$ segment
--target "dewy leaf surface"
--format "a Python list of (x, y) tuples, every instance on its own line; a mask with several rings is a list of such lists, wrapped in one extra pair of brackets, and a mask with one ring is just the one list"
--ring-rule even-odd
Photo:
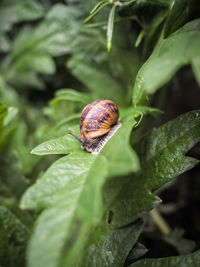
[[(64, 251), (67, 253), (73, 248), (74, 242), (76, 246), (76, 233), (77, 231), (80, 238), (82, 232), (86, 235), (77, 248), (80, 252), (87, 240), (86, 237), (90, 228), (96, 224), (102, 217), (101, 188), (106, 176), (106, 163), (105, 158), (99, 156), (98, 159), (92, 167), (85, 173), (78, 175), (77, 179), (74, 177), (69, 184), (62, 187), (59, 192), (55, 193), (54, 198), (54, 203), (40, 215), (36, 226), (35, 231), (29, 244), (28, 255), (28, 266), (34, 267), (35, 266), (39, 267), (46, 266), (53, 267), (59, 265), (60, 258)], [(69, 264), (68, 266), (73, 266), (77, 259), (78, 258), (74, 257), (66, 260)], [(66, 245), (69, 241), (69, 247)], [(93, 156), (94, 161), (95, 156)]]
[(21, 201), (21, 207), (28, 209), (38, 209), (45, 208), (54, 203), (54, 199), (53, 198), (55, 194), (56, 194), (65, 187), (70, 186), (71, 183), (76, 183), (76, 181), (80, 180), (83, 176), (87, 174), (95, 158), (96, 157), (90, 154), (80, 151), (80, 153), (73, 153), (68, 156), (63, 157), (54, 162), (46, 172), (41, 178), (37, 180), (36, 184), (29, 188), (25, 193)]
[(198, 56), (200, 53), (200, 19), (196, 19), (188, 23), (167, 38), (160, 41), (155, 48), (152, 54), (147, 61), (143, 65), (138, 73), (133, 90), (133, 103), (138, 104), (142, 97), (143, 93), (152, 94), (171, 79), (172, 77), (179, 68), (187, 64), (192, 64), (197, 81), (199, 82), (200, 78), (199, 73), (199, 63), (200, 57)]
[(74, 151), (79, 150), (80, 150), (80, 143), (75, 140), (75, 138), (68, 134), (65, 136), (50, 140), (43, 143), (34, 148), (31, 152), (32, 153), (36, 155), (40, 155), (57, 154), (67, 154)]
[(163, 258), (151, 259), (143, 259), (138, 261), (131, 265), (129, 266), (132, 267), (146, 267), (144, 266), (151, 267), (178, 267), (176, 266), (187, 267), (191, 266), (194, 267), (199, 267), (200, 261), (200, 250), (197, 251), (191, 254), (180, 256), (176, 256)]
[(105, 189), (105, 200), (113, 213), (112, 224), (116, 226), (126, 225), (139, 217), (158, 203), (159, 199), (154, 195), (151, 192), (159, 188), (170, 181), (175, 177), (197, 165), (199, 161), (196, 159), (183, 155), (198, 142), (200, 141), (200, 111), (197, 110), (186, 113), (173, 120), (168, 122), (157, 129), (153, 129), (151, 132), (144, 135), (138, 143), (135, 148), (139, 156), (141, 165), (141, 172), (130, 177), (125, 177), (123, 181), (115, 179), (109, 180)]
[(122, 228), (111, 231), (109, 235), (102, 241), (95, 245), (91, 245), (88, 249), (88, 253), (84, 259), (83, 263), (82, 263), (81, 267), (97, 267), (101, 266), (106, 267), (122, 267), (129, 253), (133, 247), (137, 240), (143, 228), (143, 224), (140, 220), (133, 225), (130, 225)]

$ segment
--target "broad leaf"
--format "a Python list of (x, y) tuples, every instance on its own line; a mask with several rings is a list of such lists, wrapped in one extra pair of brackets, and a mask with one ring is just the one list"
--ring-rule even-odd
[(104, 194), (105, 201), (110, 208), (113, 214), (112, 219), (112, 224), (116, 226), (125, 225), (133, 221), (158, 204), (159, 199), (154, 195), (151, 192), (170, 182), (173, 178), (190, 169), (200, 162), (196, 159), (184, 155), (187, 151), (200, 141), (200, 111), (191, 111), (163, 125), (159, 129), (154, 129), (149, 133), (143, 136), (136, 146), (135, 148), (139, 156), (141, 165), (141, 170), (138, 174), (122, 179), (113, 179), (108, 181)]
[(143, 228), (143, 224), (139, 221), (132, 225), (130, 225), (120, 229), (116, 229), (110, 232), (110, 234), (102, 241), (95, 245), (91, 245), (88, 249), (88, 253), (84, 258), (83, 262), (80, 266), (91, 267), (97, 267), (101, 266), (108, 267), (119, 267), (123, 266), (128, 255), (131, 250), (135, 244)]
[(163, 258), (151, 259), (143, 259), (139, 261), (134, 263), (135, 264), (130, 265), (130, 267), (141, 267), (145, 266), (152, 267), (169, 267), (167, 266), (174, 267), (180, 266), (185, 267), (191, 266), (196, 267), (198, 267), (200, 262), (200, 250), (197, 250), (197, 251), (191, 254), (180, 256), (176, 256)]
[(78, 186), (78, 181), (85, 175), (88, 173), (91, 166), (95, 158), (92, 154), (86, 153), (80, 151), (79, 153), (73, 153), (69, 156), (63, 157), (54, 162), (51, 166), (46, 172), (43, 177), (38, 180), (36, 184), (29, 188), (25, 193), (21, 201), (21, 207), (31, 209), (39, 209), (47, 207), (54, 202), (53, 196), (58, 192), (72, 183), (76, 183)]
[[(112, 168), (117, 168), (118, 173), (124, 174), (138, 170), (139, 164), (137, 156), (131, 148), (129, 144), (129, 137), (131, 129), (137, 123), (131, 115), (132, 121), (129, 117), (125, 119), (123, 125), (113, 137), (107, 142), (107, 150), (103, 150), (99, 155), (95, 156), (83, 151), (81, 153), (80, 145), (76, 152), (71, 153), (67, 156), (57, 160), (37, 182), (36, 184), (29, 188), (22, 198), (21, 205), (22, 208), (39, 210), (43, 208), (47, 208), (41, 215), (30, 245), (29, 252), (29, 260), (30, 266), (42, 266), (46, 265), (53, 266), (57, 266), (58, 259), (64, 245), (72, 237), (74, 245), (66, 248), (67, 253), (63, 260), (63, 264), (71, 266), (76, 262), (77, 251), (81, 253), (87, 240), (85, 238), (90, 230), (91, 226), (95, 226), (101, 219), (104, 211), (102, 204), (101, 195), (102, 187), (107, 176), (116, 174), (116, 170)], [(44, 251), (38, 248), (38, 236), (44, 227), (45, 236), (42, 242), (49, 244), (47, 249), (50, 251), (51, 257)], [(73, 237), (75, 234), (72, 227), (78, 219), (80, 226), (77, 226), (80, 231), (78, 237)], [(48, 149), (50, 143), (46, 146), (44, 142), (44, 148), (38, 147), (38, 153), (42, 149)], [(122, 150), (124, 150), (124, 160), (119, 164), (119, 160), (122, 155)], [(54, 226), (61, 231), (53, 232)], [(52, 151), (56, 148), (55, 139), (54, 146)], [(56, 244), (51, 240), (57, 240)], [(61, 151), (63, 148), (63, 144), (61, 144)], [(69, 146), (65, 139), (65, 144)], [(37, 257), (38, 261), (34, 261)], [(118, 148), (115, 147), (117, 143)]]
[(50, 140), (43, 143), (38, 146), (31, 151), (32, 154), (39, 155), (58, 154), (67, 154), (74, 151), (80, 150), (80, 143), (77, 142), (75, 138), (68, 134), (65, 136)]
[[(72, 245), (76, 240), (74, 237), (75, 232), (79, 231), (79, 239), (81, 236), (81, 231), (85, 234), (89, 231), (91, 226), (95, 225), (101, 217), (102, 212), (101, 201), (101, 187), (105, 178), (106, 170), (106, 163), (104, 157), (99, 157), (97, 162), (96, 157), (82, 152), (81, 154), (76, 154), (62, 158), (55, 163), (47, 172), (43, 178), (39, 180), (35, 187), (25, 195), (22, 201), (22, 207), (35, 208), (39, 208), (46, 206), (50, 206), (39, 217), (34, 234), (29, 245), (28, 256), (29, 266), (58, 266), (61, 254), (65, 251), (69, 253), (66, 260), (69, 261), (70, 266), (74, 266), (72, 262), (78, 260), (70, 256)], [(83, 241), (77, 249), (81, 250), (84, 245)], [(69, 248), (66, 246), (67, 242), (72, 242)], [(46, 184), (46, 188), (42, 187), (42, 184)], [(89, 168), (93, 162), (93, 167)], [(58, 175), (58, 169), (61, 175)], [(79, 167), (77, 164), (79, 161)]]
[(160, 41), (155, 48), (152, 54), (147, 61), (143, 65), (138, 73), (133, 90), (133, 102), (135, 105), (139, 103), (144, 93), (145, 94), (152, 94), (171, 79), (172, 77), (179, 68), (187, 64), (192, 64), (197, 81), (200, 80), (199, 74), (200, 72), (199, 67), (200, 39), (200, 19), (196, 19), (188, 23), (177, 31), (169, 36), (169, 37)]

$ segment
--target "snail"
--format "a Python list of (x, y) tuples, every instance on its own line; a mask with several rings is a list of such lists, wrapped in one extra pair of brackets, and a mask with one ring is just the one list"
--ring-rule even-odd
[(94, 154), (98, 154), (105, 144), (117, 130), (122, 124), (118, 121), (119, 115), (118, 108), (116, 104), (110, 100), (101, 99), (93, 102), (87, 105), (82, 111), (80, 121), (80, 138), (74, 134), (70, 132), (69, 133), (82, 143), (81, 149), (85, 150)]

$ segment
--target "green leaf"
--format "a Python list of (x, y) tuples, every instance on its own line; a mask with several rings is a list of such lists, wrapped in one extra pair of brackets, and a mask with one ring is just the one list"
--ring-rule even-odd
[(12, 142), (14, 135), (14, 134), (16, 127), (16, 123), (15, 118), (16, 120), (17, 109), (10, 107), (11, 108), (7, 108), (4, 104), (0, 103), (0, 152), (1, 154), (6, 150), (7, 155), (9, 151), (9, 146), (11, 147)]
[(139, 243), (136, 243), (134, 247), (132, 249), (128, 256), (128, 262), (129, 262), (132, 261), (130, 262), (134, 261), (142, 256), (148, 251), (144, 245), (138, 242)]
[(110, 52), (112, 45), (113, 27), (114, 29), (114, 20), (116, 5), (113, 5), (113, 6), (110, 11), (108, 19), (107, 32), (107, 49), (108, 53)]
[[(77, 166), (75, 169), (85, 172), (92, 166), (86, 165), (87, 169), (83, 169), (82, 161), (89, 161), (90, 158), (93, 159), (93, 156), (86, 152), (81, 151), (80, 144), (77, 140), (70, 135), (66, 135), (66, 136), (45, 142), (34, 149), (32, 152), (39, 155), (52, 154), (64, 154), (72, 153), (68, 156), (60, 159), (53, 164), (46, 173), (43, 178), (38, 181), (33, 187), (28, 189), (24, 196), (22, 200), (22, 204), (23, 208), (37, 208), (38, 200), (40, 204), (40, 198), (39, 196), (44, 194), (45, 198), (46, 198), (45, 192), (52, 188), (52, 190), (57, 190), (56, 184), (56, 180), (58, 181), (58, 186), (63, 186), (66, 179), (58, 177), (57, 172), (63, 168), (63, 170), (66, 169), (66, 174), (64, 171), (63, 174), (67, 176), (74, 175), (79, 175), (79, 173), (68, 172), (68, 169), (65, 167), (72, 165)], [(139, 162), (137, 157), (135, 153), (131, 148), (129, 141), (130, 132), (133, 127), (137, 122), (134, 120), (134, 116), (129, 114), (128, 118), (122, 122), (122, 126), (112, 138), (108, 142), (99, 155), (108, 158), (109, 174), (113, 176), (116, 172), (115, 168), (117, 168), (118, 172), (122, 174), (129, 172), (136, 171), (139, 169)], [(53, 181), (54, 186), (47, 189), (46, 185), (48, 184), (48, 181)], [(34, 207), (28, 205), (30, 201), (30, 205), (35, 202)], [(77, 127), (75, 133), (78, 134), (78, 129)], [(51, 189), (48, 194), (52, 195)], [(62, 185), (59, 185), (60, 181), (62, 181)], [(81, 158), (78, 162), (77, 158)], [(64, 166), (65, 162), (66, 162), (66, 166)], [(42, 194), (43, 190), (46, 190)], [(47, 199), (48, 202), (51, 199)], [(122, 160), (123, 156), (125, 158)], [(40, 188), (42, 190), (40, 193)], [(71, 163), (67, 163), (69, 161)], [(66, 181), (68, 181), (68, 177)]]
[[(63, 266), (73, 266), (77, 259), (77, 251), (79, 251), (80, 257), (84, 246), (87, 240), (85, 238), (88, 234), (92, 226), (94, 226), (101, 220), (104, 210), (103, 211), (101, 196), (102, 192), (102, 188), (107, 176), (111, 176), (133, 172), (139, 170), (139, 164), (138, 159), (135, 153), (131, 148), (129, 142), (130, 131), (137, 122), (134, 120), (134, 116), (129, 114), (124, 120), (123, 125), (113, 137), (107, 142), (106, 149), (96, 156), (92, 155), (80, 149), (80, 144), (74, 139), (79, 145), (78, 151), (72, 152), (67, 156), (57, 160), (37, 182), (37, 183), (28, 189), (22, 198), (21, 203), (21, 208), (26, 209), (34, 209), (38, 210), (46, 208), (39, 218), (36, 228), (36, 231), (30, 244), (29, 253), (29, 258), (30, 266), (45, 266), (43, 265), (55, 266), (64, 245), (72, 239), (74, 244), (66, 247), (66, 255), (63, 260)], [(35, 149), (39, 153), (43, 153), (43, 148), (48, 154), (48, 148), (50, 147), (49, 153), (61, 151), (71, 145), (66, 142), (66, 144), (61, 143), (61, 149), (56, 144), (54, 139), (52, 144), (45, 144)], [(38, 241), (50, 244), (48, 250), (53, 258), (49, 257), (45, 251), (38, 248)], [(44, 227), (45, 237), (40, 240), (38, 235)], [(79, 230), (79, 236), (74, 235)], [(74, 224), (78, 220), (80, 225)], [(53, 232), (55, 228), (61, 230)], [(51, 240), (57, 240), (56, 244)], [(59, 139), (57, 139), (57, 144), (59, 144)], [(38, 261), (34, 261), (37, 257)], [(60, 218), (59, 221), (55, 218)], [(75, 229), (73, 231), (73, 224)]]
[(102, 150), (100, 154), (105, 156), (107, 158), (108, 162), (108, 171), (110, 176), (129, 174), (129, 173), (138, 171), (140, 167), (139, 162), (138, 156), (132, 148), (130, 144), (130, 136), (132, 129), (136, 124), (137, 126), (137, 121), (135, 121), (133, 116), (130, 120), (126, 121), (122, 121), (122, 126), (108, 142)]
[(168, 13), (166, 9), (163, 9), (165, 10), (161, 10), (158, 14), (156, 14), (150, 26), (148, 31), (145, 32), (144, 48), (143, 49), (145, 57), (146, 58), (150, 56), (157, 43), (159, 40), (159, 38), (162, 38), (163, 25)]
[(200, 250), (197, 250), (196, 252), (186, 255), (180, 256), (176, 256), (163, 258), (151, 259), (143, 259), (138, 261), (131, 265), (129, 266), (132, 267), (141, 267), (145, 266), (152, 267), (165, 267), (169, 266), (171, 267), (175, 267), (179, 266), (186, 267), (190, 266), (197, 267), (199, 266), (200, 258)]
[(42, 81), (35, 75), (38, 73), (51, 74), (55, 73), (55, 64), (52, 58), (54, 56), (60, 56), (69, 53), (72, 40), (74, 35), (76, 35), (79, 24), (77, 19), (80, 15), (80, 13), (77, 9), (60, 4), (56, 4), (50, 9), (46, 16), (40, 24), (33, 28), (27, 26), (23, 27), (14, 42), (9, 55), (3, 63), (3, 75), (5, 76), (5, 80), (13, 83), (17, 86), (21, 86), (21, 84), (29, 85), (30, 84), (37, 88), (43, 87)]
[(128, 255), (131, 250), (136, 242), (143, 228), (143, 223), (140, 221), (132, 225), (127, 226), (123, 228), (113, 230), (104, 240), (94, 245), (90, 246), (82, 264), (80, 265), (83, 267), (97, 267), (101, 266), (108, 267), (119, 267), (123, 266)]
[(86, 85), (89, 90), (95, 94), (97, 98), (111, 99), (118, 103), (119, 101), (123, 104), (125, 100), (124, 101), (125, 98), (124, 93), (122, 89), (122, 85), (115, 79), (114, 79), (110, 73), (105, 70), (102, 65), (98, 65), (91, 62), (84, 62), (80, 59), (74, 55), (67, 63), (67, 67), (71, 70), (72, 74), (85, 85)]
[(109, 4), (109, 2), (105, 1), (100, 1), (93, 9), (91, 12), (91, 14), (84, 20), (84, 24), (85, 23), (92, 19), (95, 15), (99, 13), (99, 11), (103, 9), (105, 6)]
[(28, 182), (22, 174), (20, 163), (16, 155), (10, 155), (6, 157), (5, 156), (1, 156), (0, 159), (0, 179), (1, 183), (5, 185), (9, 190), (11, 196), (13, 196), (17, 199), (19, 199), (27, 187), (28, 186)]
[[(124, 31), (124, 28), (117, 23), (115, 27), (117, 37), (112, 46), (112, 53), (111, 55), (106, 52), (105, 39), (105, 32), (100, 29), (92, 29), (80, 28), (79, 33), (74, 40), (72, 47), (72, 56), (67, 62), (66, 66), (71, 73), (88, 89), (95, 95), (96, 99), (100, 98), (107, 99), (113, 99), (117, 104), (125, 105), (129, 104), (130, 99), (128, 97), (131, 92), (130, 90), (138, 70), (139, 59), (137, 50), (133, 48), (129, 50), (125, 49), (123, 44), (127, 42), (128, 31)], [(120, 53), (124, 55), (123, 57), (119, 57)], [(127, 28), (129, 24), (127, 21)]]
[(7, 108), (4, 104), (0, 102), (0, 131), (2, 129), (4, 120), (7, 114), (8, 113)]
[(39, 209), (47, 207), (54, 202), (53, 196), (58, 192), (63, 189), (63, 187), (71, 186), (70, 183), (74, 184), (78, 187), (78, 182), (81, 178), (88, 173), (91, 166), (95, 158), (94, 156), (85, 152), (81, 151), (78, 153), (73, 153), (68, 156), (63, 157), (54, 162), (46, 172), (43, 177), (38, 180), (36, 184), (31, 187), (26, 191), (21, 200), (21, 208), (25, 209)]
[(184, 155), (187, 151), (200, 141), (200, 111), (192, 111), (187, 113), (186, 113), (175, 119), (148, 133), (141, 138), (135, 147), (140, 159), (141, 171), (135, 175), (129, 176), (123, 179), (112, 179), (108, 181), (105, 188), (104, 197), (107, 206), (109, 207), (113, 214), (111, 223), (115, 226), (120, 226), (125, 225), (133, 221), (139, 217), (159, 203), (159, 199), (151, 192), (157, 189), (168, 183), (175, 177), (192, 168), (200, 162), (196, 159)]
[(76, 151), (80, 149), (80, 143), (77, 142), (75, 138), (68, 134), (65, 136), (50, 140), (43, 143), (38, 146), (31, 151), (32, 154), (39, 155), (58, 154), (67, 154), (71, 152)]
[(93, 101), (95, 99), (91, 97), (91, 94), (90, 94), (79, 92), (75, 90), (71, 89), (61, 89), (56, 92), (56, 97), (51, 101), (57, 101), (55, 102), (62, 100), (72, 101), (76, 102), (80, 102), (86, 104), (87, 104)]
[(7, 38), (6, 34), (0, 32), (0, 51), (6, 53), (4, 52), (8, 52), (10, 48), (10, 41), (8, 37)]
[(142, 41), (145, 34), (145, 31), (143, 30), (142, 29), (137, 37), (136, 41), (135, 42), (135, 47), (138, 47)]
[[(46, 173), (31, 190), (27, 191), (22, 200), (21, 206), (24, 208), (34, 208), (38, 209), (45, 206), (49, 207), (40, 216), (33, 236), (29, 245), (28, 256), (28, 262), (29, 266), (57, 266), (63, 251), (67, 251), (71, 249), (73, 244), (76, 240), (74, 231), (78, 231), (80, 236), (82, 231), (85, 231), (85, 226), (88, 232), (91, 226), (95, 225), (101, 217), (102, 210), (101, 203), (101, 189), (106, 173), (106, 163), (104, 158), (99, 156), (97, 161), (95, 156), (83, 152), (81, 153), (71, 154), (71, 157), (68, 156), (60, 159), (51, 166)], [(69, 266), (73, 266), (72, 262), (78, 259), (71, 257)], [(69, 248), (66, 246), (67, 242), (72, 242)], [(84, 245), (83, 241), (78, 250)], [(70, 256), (70, 252), (66, 255)]]
[[(132, 128), (138, 125), (138, 122), (134, 118), (149, 113), (154, 114), (158, 114), (162, 111), (153, 108), (142, 106), (137, 106), (139, 107), (122, 110), (122, 126), (106, 145), (101, 154), (109, 159), (109, 163), (108, 167), (110, 176), (124, 174), (139, 170), (139, 162), (137, 156), (131, 147), (129, 143), (129, 139)], [(41, 144), (32, 150), (31, 153), (38, 155), (59, 154), (67, 154), (76, 151), (80, 151), (80, 144), (75, 138), (68, 134), (65, 136), (61, 137), (47, 141)], [(79, 131), (78, 127), (72, 127), (68, 130), (74, 132), (78, 137)]]
[(192, 5), (194, 5), (194, 1), (192, 0), (176, 0), (170, 4), (168, 13), (167, 18), (165, 22), (164, 29), (164, 36), (166, 37), (171, 33), (175, 31), (183, 25), (187, 18), (190, 14), (192, 9)]
[[(197, 56), (200, 52), (200, 19), (196, 19), (188, 23), (167, 38), (160, 41), (155, 48), (152, 54), (147, 61), (143, 65), (138, 73), (133, 90), (133, 101), (134, 105), (139, 103), (143, 93), (152, 94), (162, 86), (169, 81), (178, 69), (184, 65), (189, 64), (193, 64), (194, 61), (198, 62)], [(199, 64), (194, 63), (195, 67), (194, 73), (196, 76), (197, 81), (199, 81), (199, 72), (198, 68)]]
[(24, 0), (19, 1), (15, 0), (2, 0), (0, 4), (0, 19), (1, 23), (0, 24), (0, 31), (9, 31), (14, 23), (25, 21), (30, 21), (35, 20), (41, 18), (44, 14), (43, 6), (38, 2), (40, 1), (28, 0), (30, 1)]
[(23, 266), (25, 262), (25, 247), (29, 236), (29, 232), (24, 224), (13, 214), (9, 211), (6, 207), (0, 206), (0, 222), (1, 236), (2, 238), (2, 233), (3, 235), (3, 239), (1, 238), (0, 241), (1, 252), (0, 253), (0, 264), (3, 264), (3, 266)]

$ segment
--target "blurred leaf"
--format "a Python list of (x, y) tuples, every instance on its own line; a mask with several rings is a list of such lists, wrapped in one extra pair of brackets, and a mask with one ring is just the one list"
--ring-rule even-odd
[[(109, 55), (106, 51), (105, 40), (105, 32), (101, 29), (90, 29), (82, 28), (72, 45), (72, 56), (67, 62), (66, 66), (77, 79), (82, 82), (84, 86), (92, 92), (97, 98), (112, 99), (117, 103), (123, 105), (130, 101), (129, 94), (129, 87), (131, 89), (133, 83), (137, 72), (139, 63), (138, 52), (136, 49), (127, 50), (125, 45), (128, 32), (124, 30), (124, 27), (130, 28), (128, 21), (126, 25), (115, 25), (116, 36), (115, 41), (112, 46), (112, 51)], [(120, 53), (124, 55), (124, 57), (119, 57)]]
[(106, 267), (119, 267), (124, 266), (124, 263), (129, 253), (133, 247), (137, 240), (143, 228), (143, 224), (139, 221), (132, 225), (127, 226), (123, 228), (118, 229), (111, 231), (109, 235), (102, 241), (98, 244), (92, 245), (88, 248), (88, 254), (84, 257), (84, 261), (82, 262), (81, 266), (90, 267), (97, 267), (101, 266)]
[(56, 92), (56, 97), (52, 100), (53, 102), (63, 100), (79, 102), (86, 104), (90, 103), (91, 102), (95, 99), (91, 97), (91, 94), (87, 94), (86, 92), (82, 93), (72, 89), (61, 89), (57, 91)]
[(59, 56), (70, 52), (70, 43), (76, 33), (79, 26), (77, 19), (80, 15), (80, 11), (72, 7), (65, 6), (61, 4), (58, 4), (53, 6), (51, 10), (47, 14), (44, 20), (35, 28), (31, 28), (27, 26), (23, 28), (14, 41), (11, 52), (3, 63), (2, 69), (5, 80), (16, 84), (14, 86), (25, 85), (31, 85), (37, 88), (42, 88), (44, 85), (40, 79), (36, 75), (36, 73), (52, 74), (55, 73), (55, 64), (52, 58), (54, 56)]
[(0, 101), (0, 131), (2, 129), (4, 120), (6, 116), (8, 111), (7, 112), (7, 107), (2, 103)]
[(145, 266), (152, 267), (165, 267), (169, 266), (171, 267), (175, 267), (179, 266), (186, 267), (190, 266), (197, 267), (199, 266), (200, 258), (200, 252), (198, 249), (197, 251), (191, 254), (180, 256), (167, 257), (163, 258), (151, 259), (143, 259), (136, 262), (129, 266), (132, 267), (141, 267)]
[(113, 5), (113, 6), (110, 11), (108, 19), (107, 32), (107, 51), (110, 52), (112, 45), (113, 27), (114, 29), (114, 20), (116, 5)]
[(92, 66), (90, 63), (84, 62), (74, 56), (73, 58), (68, 61), (67, 65), (72, 72), (82, 83), (86, 85), (88, 89), (96, 94), (97, 98), (102, 98), (114, 100), (115, 102), (119, 102), (124, 103), (124, 100), (125, 96), (121, 86), (116, 79), (115, 79), (100, 66), (97, 65), (93, 63)]
[(14, 23), (25, 21), (30, 21), (35, 20), (40, 18), (44, 15), (44, 11), (42, 5), (38, 2), (40, 1), (30, 0), (19, 0), (21, 1), (15, 0), (2, 0), (0, 4), (0, 31), (9, 31)]
[(167, 235), (163, 236), (163, 239), (168, 243), (175, 247), (179, 254), (180, 255), (182, 255), (187, 254), (193, 252), (196, 246), (196, 243), (193, 241), (189, 239), (184, 238), (185, 231), (184, 230), (179, 228), (175, 228), (175, 229), (171, 231), (169, 235)]
[(85, 23), (92, 19), (95, 15), (99, 13), (99, 11), (103, 9), (105, 6), (109, 4), (109, 2), (105, 1), (100, 1), (93, 9), (90, 13), (92, 13), (84, 20), (84, 24)]
[(100, 6), (105, 2), (107, 2), (107, 0), (102, 0), (98, 2), (90, 12), (91, 14), (95, 12), (99, 7)]
[(138, 47), (142, 41), (145, 34), (145, 31), (143, 30), (141, 30), (137, 38), (135, 43), (135, 47)]
[(178, 0), (174, 1), (171, 1), (166, 21), (165, 20), (164, 31), (164, 36), (166, 37), (171, 33), (172, 33), (182, 26), (185, 21), (190, 14), (192, 9), (192, 5), (195, 5), (194, 0)]
[(0, 103), (0, 154), (2, 154), (4, 152), (9, 153), (9, 148), (11, 147), (12, 143), (16, 128), (17, 123), (16, 122), (16, 117), (18, 110), (15, 108), (9, 107), (11, 108), (7, 108), (4, 104)]
[(59, 122), (56, 126), (56, 128), (59, 128), (66, 124), (75, 120), (79, 122), (80, 120), (81, 113), (73, 113), (75, 114), (71, 115), (64, 119)]
[(1, 234), (0, 232), (1, 238), (3, 233), (3, 238), (0, 239), (0, 247), (4, 250), (1, 250), (0, 255), (0, 264), (3, 264), (3, 266), (23, 266), (25, 262), (25, 249), (26, 243), (28, 239), (29, 233), (25, 225), (13, 214), (9, 211), (6, 207), (0, 206), (0, 224)]
[(192, 61), (191, 63), (193, 72), (198, 83), (200, 86), (200, 58), (197, 54), (192, 60)]
[(149, 57), (151, 54), (157, 43), (161, 37), (163, 29), (163, 25), (168, 13), (166, 9), (163, 10), (162, 10), (157, 14), (156, 14), (148, 28), (145, 33), (146, 34), (145, 36), (143, 52), (145, 59)]
[(138, 104), (141, 98), (144, 93), (152, 94), (171, 79), (174, 74), (178, 69), (184, 65), (189, 64), (193, 64), (194, 61), (195, 69), (194, 74), (198, 76), (196, 76), (197, 81), (199, 81), (199, 75), (198, 64), (196, 64), (198, 56), (197, 56), (200, 52), (200, 33), (199, 29), (200, 25), (200, 19), (196, 19), (188, 23), (176, 32), (171, 35), (167, 38), (162, 40), (158, 43), (149, 59), (146, 61), (138, 73), (134, 87), (133, 92), (133, 103)]
[(173, 178), (190, 169), (200, 162), (196, 159), (183, 155), (198, 142), (200, 141), (200, 111), (192, 111), (182, 115), (177, 118), (146, 134), (139, 141), (135, 147), (140, 159), (141, 171), (135, 175), (124, 178), (122, 182), (121, 178), (108, 181), (105, 188), (104, 197), (106, 204), (113, 213), (112, 222), (113, 225), (118, 227), (130, 223), (158, 204), (159, 199), (154, 195), (151, 192), (161, 187), (165, 184), (170, 182)]
[(127, 0), (123, 1), (122, 0), (123, 4), (120, 8), (119, 12), (121, 16), (131, 16), (136, 15), (140, 17), (141, 16), (145, 17), (149, 23), (149, 19), (150, 19), (157, 14), (156, 13), (162, 10), (169, 8), (169, 6), (171, 2), (171, 0), (142, 0), (144, 1), (138, 0), (131, 0), (125, 1)]
[(28, 181), (26, 180), (22, 174), (21, 169), (20, 163), (15, 155), (10, 155), (6, 157), (0, 157), (0, 180), (9, 190), (11, 195), (16, 197), (18, 199), (20, 198), (23, 192), (24, 192), (28, 185)]
[(4, 33), (0, 32), (0, 52), (4, 52), (4, 53), (9, 51), (10, 47), (10, 41), (9, 39)]

